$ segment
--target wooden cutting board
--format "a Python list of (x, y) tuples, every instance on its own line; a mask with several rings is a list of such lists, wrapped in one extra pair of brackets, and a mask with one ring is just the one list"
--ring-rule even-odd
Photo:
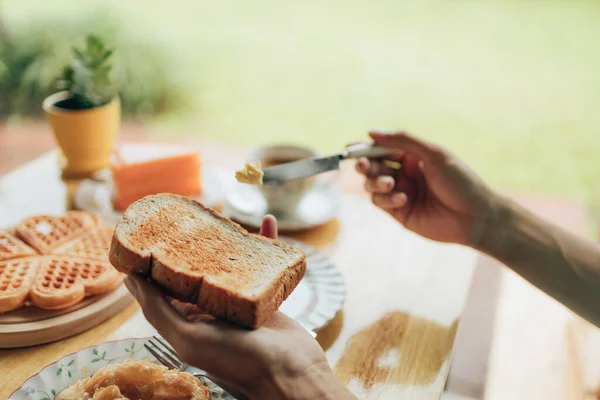
[(124, 284), (120, 284), (116, 289), (109, 293), (103, 295), (91, 297), (70, 308), (63, 310), (45, 310), (34, 307), (26, 307), (4, 314), (0, 316), (0, 348), (14, 348), (30, 346), (52, 342), (75, 335), (98, 325), (125, 308), (133, 299)]

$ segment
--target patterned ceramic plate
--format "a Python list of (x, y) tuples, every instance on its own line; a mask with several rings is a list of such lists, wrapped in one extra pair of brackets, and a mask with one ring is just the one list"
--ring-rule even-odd
[[(146, 339), (138, 338), (134, 338), (116, 341), (106, 342), (99, 345), (88, 347), (64, 357), (54, 363), (47, 366), (35, 375), (31, 377), (9, 397), (9, 400), (54, 400), (59, 393), (80, 379), (90, 376), (103, 367), (111, 363), (118, 363), (130, 358), (137, 360), (145, 359), (155, 362), (157, 361), (143, 346)], [(208, 380), (202, 381), (212, 391), (212, 399), (232, 399), (234, 398)]]
[[(118, 363), (130, 358), (135, 360), (146, 359), (152, 361), (157, 361), (144, 347), (145, 338), (133, 338), (108, 342), (85, 348), (75, 353), (70, 354), (47, 366), (30, 378), (10, 396), (8, 400), (53, 400), (63, 390), (80, 379), (90, 376), (102, 367), (110, 363)], [(331, 320), (342, 307), (345, 296), (345, 284), (342, 276), (330, 259), (317, 250), (300, 242), (287, 238), (281, 239), (302, 249), (307, 254), (307, 271), (304, 278), (292, 294), (282, 305), (280, 310), (297, 321), (310, 331), (318, 330)], [(211, 389), (213, 399), (233, 399), (233, 397), (208, 380), (203, 380), (204, 384)]]
[(343, 277), (332, 261), (323, 253), (312, 247), (288, 238), (282, 237), (280, 239), (289, 243), (303, 250), (307, 257), (307, 268), (304, 278), (280, 308), (281, 311), (301, 324), (310, 331), (315, 331), (326, 325), (337, 313), (342, 308), (345, 297), (345, 285)]

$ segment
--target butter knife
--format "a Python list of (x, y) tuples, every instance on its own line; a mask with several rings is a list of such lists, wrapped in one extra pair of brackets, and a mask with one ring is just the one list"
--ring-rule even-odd
[(325, 157), (313, 157), (281, 164), (263, 169), (263, 184), (282, 184), (288, 181), (304, 178), (326, 172), (339, 169), (341, 160), (352, 159), (363, 157), (372, 158), (381, 158), (395, 153), (395, 150), (373, 145), (368, 143), (358, 143), (346, 147), (345, 151), (339, 154)]

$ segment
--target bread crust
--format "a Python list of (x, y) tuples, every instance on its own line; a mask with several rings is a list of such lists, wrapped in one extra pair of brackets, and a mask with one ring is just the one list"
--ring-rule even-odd
[(234, 292), (231, 292), (213, 285), (209, 282), (204, 281), (196, 303), (200, 309), (216, 317), (228, 320), (252, 329), (256, 329), (268, 321), (279, 308), (282, 303), (294, 290), (304, 275), (306, 267), (305, 255), (301, 260), (289, 267), (280, 274), (259, 297), (250, 301)]
[(249, 232), (238, 224), (195, 200), (175, 195), (155, 195), (146, 197), (132, 204), (131, 208), (137, 203), (156, 196), (171, 196), (193, 204), (223, 222), (232, 226), (245, 236), (258, 238), (263, 241), (269, 241), (273, 246), (286, 248), (298, 254), (296, 261), (282, 269), (277, 277), (270, 282), (266, 289), (256, 296), (249, 297), (220, 286), (213, 281), (210, 276), (200, 276), (180, 271), (153, 257), (149, 251), (135, 250), (125, 237), (120, 237), (121, 233), (119, 227), (125, 220), (120, 221), (114, 231), (109, 254), (109, 260), (116, 269), (126, 274), (144, 276), (155, 282), (168, 295), (179, 300), (196, 304), (203, 311), (219, 319), (223, 319), (249, 329), (255, 329), (267, 322), (296, 287), (303, 277), (306, 270), (306, 257), (302, 250), (283, 242), (263, 237)]

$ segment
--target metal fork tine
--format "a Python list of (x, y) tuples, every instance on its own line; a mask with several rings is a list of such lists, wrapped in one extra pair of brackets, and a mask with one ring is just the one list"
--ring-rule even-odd
[(157, 340), (166, 350), (179, 360), (179, 357), (175, 352), (165, 340), (159, 337), (155, 336), (152, 337)]
[[(177, 369), (181, 369), (183, 365), (183, 363), (179, 360), (177, 356), (174, 357), (170, 354), (161, 349), (157, 344), (152, 341), (152, 339), (149, 339), (148, 342), (153, 345), (156, 349), (158, 351), (165, 357), (169, 359), (176, 367)], [(155, 336), (154, 338), (158, 340)], [(168, 351), (172, 352), (171, 350)]]
[(144, 346), (151, 354), (155, 356), (158, 361), (163, 365), (170, 369), (174, 369), (177, 370), (178, 368), (165, 358), (158, 352), (152, 348), (152, 347), (145, 343)]

